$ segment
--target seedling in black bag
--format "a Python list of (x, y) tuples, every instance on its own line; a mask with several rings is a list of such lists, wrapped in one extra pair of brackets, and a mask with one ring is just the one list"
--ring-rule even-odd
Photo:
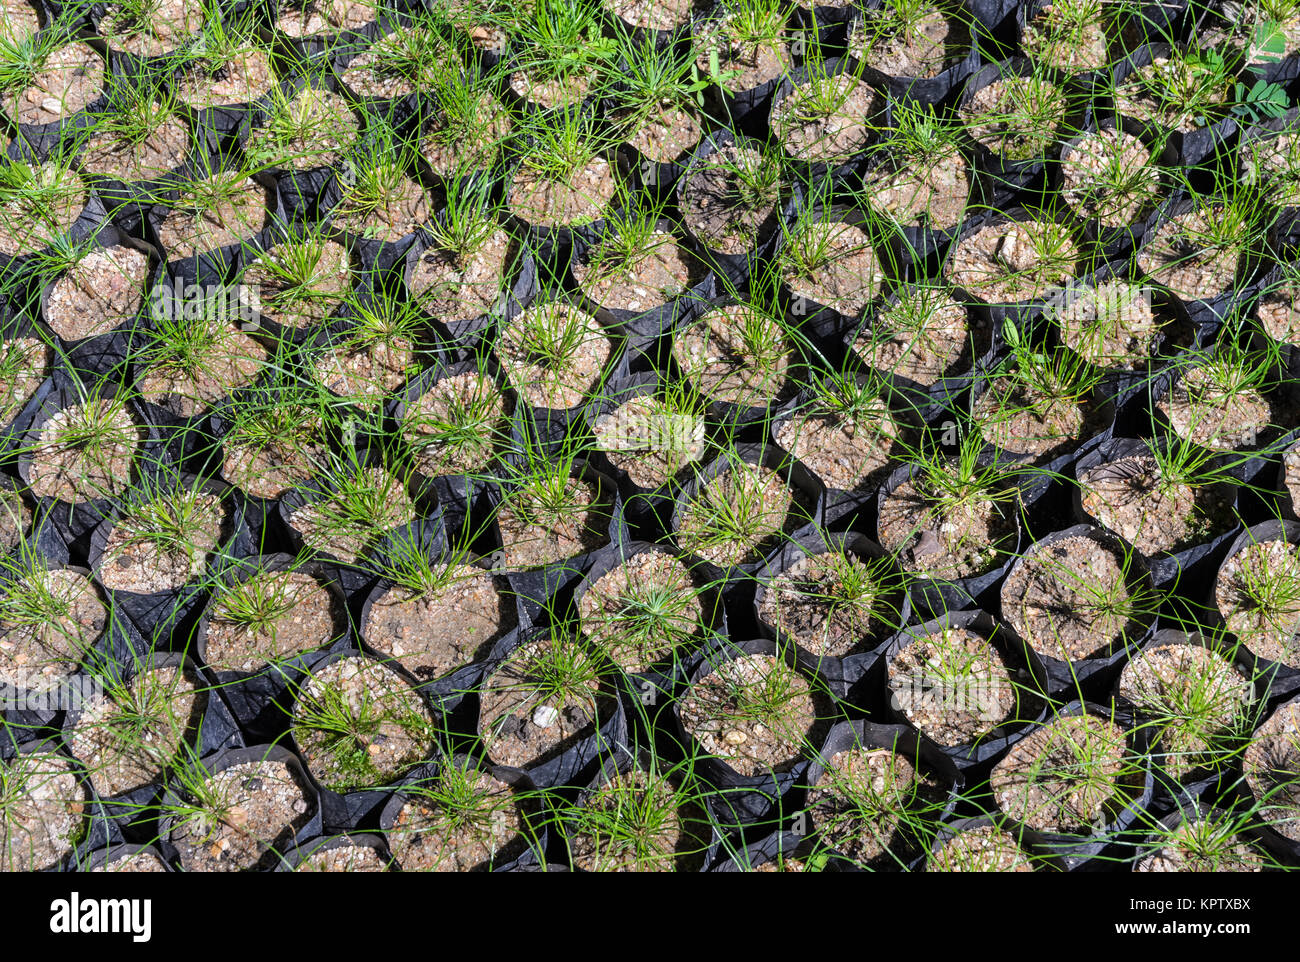
[[(709, 85), (709, 80), (701, 77), (694, 61), (677, 46), (657, 44), (652, 37), (637, 38), (633, 33), (623, 33), (617, 38), (620, 67), (619, 87), (610, 91), (616, 102), (630, 112), (623, 122), (627, 131), (636, 131), (648, 120), (663, 110), (679, 110), (694, 115), (693, 105), (702, 105), (704, 91)], [(715, 51), (711, 61), (713, 67), (717, 67)]]
[[(47, 751), (20, 754), (0, 763), (0, 869), (7, 871), (32, 871), (55, 867), (41, 861), (64, 850), (69, 850), (80, 842), (89, 829), (88, 820), (80, 816), (79, 808), (84, 809), (86, 798), (73, 778), (73, 771), (63, 755)], [(54, 826), (66, 820), (68, 828)], [(38, 798), (49, 798), (44, 804), (36, 802)], [(64, 794), (68, 786), (74, 786), (70, 794)]]
[(864, 868), (883, 863), (900, 867), (927, 845), (942, 806), (937, 784), (917, 766), (923, 764), (918, 756), (908, 757), (896, 745), (894, 749), (883, 747), (856, 747), (842, 754), (838, 764), (827, 764), (817, 784), (809, 788), (808, 805), (816, 830), (810, 853), (817, 861), (844, 857)]
[(1300, 562), (1292, 551), (1283, 552), (1280, 559), (1266, 548), (1273, 542), (1256, 542), (1246, 546), (1238, 555), (1240, 562), (1237, 568), (1235, 581), (1246, 602), (1257, 618), (1281, 629), (1295, 622), (1300, 614)]
[(1103, 374), (1074, 352), (1062, 346), (1050, 348), (1024, 334), (1009, 320), (1004, 320), (1003, 335), (1011, 350), (1011, 355), (999, 369), (1003, 375), (1018, 378), (1029, 388), (1030, 406), (1041, 414), (1043, 405), (1048, 405), (1064, 400), (1079, 402), (1085, 399), (1102, 380)]
[(19, 93), (28, 86), (44, 67), (49, 56), (70, 40), (70, 23), (65, 19), (40, 32), (25, 35), (11, 35), (6, 31), (0, 38), (0, 91), (8, 97)]
[(574, 867), (586, 871), (699, 871), (712, 834), (698, 798), (700, 787), (695, 778), (692, 759), (688, 759), (662, 771), (654, 760), (614, 775), (582, 793), (576, 804), (557, 807), (552, 827), (560, 833)]
[(370, 662), (362, 657), (355, 659), (366, 664), (362, 671), (381, 673), (370, 677), (392, 677), (395, 685), (404, 687), (377, 691), (367, 678), (359, 690), (347, 688), (342, 680), (319, 680), (315, 677), (300, 686), (294, 684), (295, 705), (291, 731), (294, 741), (308, 757), (324, 787), (341, 792), (384, 784), (392, 780), (393, 772), (379, 768), (375, 759), (394, 749), (392, 745), (407, 741), (413, 749), (435, 744), (443, 731), (423, 705), (421, 696), (377, 662)]
[[(426, 227), (434, 246), (455, 256), (458, 264), (465, 265), (472, 255), (501, 229), (497, 219), (504, 206), (493, 197), (493, 182), (488, 178), (474, 175), (474, 171), (466, 169), (451, 177), (444, 186), (444, 207), (440, 216), (430, 221)], [(449, 296), (447, 291), (433, 290), (442, 296)], [(420, 297), (428, 297), (430, 292), (423, 292)]]
[[(36, 545), (25, 536), (14, 550), (0, 557), (0, 624), (8, 625), (13, 637), (6, 660), (23, 654), (20, 671), (38, 673), (50, 668), (69, 675), (98, 636), (90, 625), (68, 620), (74, 604), (83, 593), (96, 591), (90, 581), (78, 572), (53, 573)], [(30, 661), (29, 645), (41, 654)]]
[(785, 663), (778, 655), (767, 670), (762, 671), (756, 682), (749, 681), (743, 673), (732, 670), (736, 662), (729, 660), (720, 661), (712, 675), (722, 682), (728, 697), (727, 714), (729, 718), (759, 723), (783, 735), (803, 740), (802, 731), (792, 731), (787, 711), (796, 701), (807, 697), (808, 684), (800, 673)]
[(1258, 824), (1258, 814), (1247, 808), (1219, 809), (1203, 809), (1189, 804), (1174, 817), (1154, 821), (1150, 826), (1150, 836), (1139, 845), (1134, 864), (1134, 871), (1175, 871), (1242, 872), (1284, 869), (1275, 856), (1252, 842), (1252, 831)]
[[(639, 203), (622, 186), (612, 207), (616, 209), (606, 217), (606, 229), (587, 252), (587, 260), (591, 267), (594, 281), (623, 276), (641, 260), (652, 256), (657, 249), (668, 245), (673, 239), (670, 234), (659, 232), (659, 222), (664, 213), (666, 200), (653, 203)], [(681, 293), (680, 288), (660, 292), (665, 299)]]
[(1000, 790), (1000, 806), (1019, 820), (1049, 826), (1051, 830), (1074, 835), (1090, 826), (1094, 835), (1102, 834), (1121, 809), (1124, 797), (1122, 785), (1138, 772), (1138, 765), (1127, 753), (1122, 732), (1091, 716), (1079, 716), (1080, 721), (1063, 718), (1052, 725), (1049, 738), (1025, 770), (1016, 777), (1016, 782)]

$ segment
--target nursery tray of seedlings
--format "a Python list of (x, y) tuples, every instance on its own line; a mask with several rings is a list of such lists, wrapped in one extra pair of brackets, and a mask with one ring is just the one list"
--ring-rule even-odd
[(1300, 869), (1300, 0), (998, 0), (539, 0), (526, 4), (428, 4), (397, 0), (4, 0), (0, 42), (0, 582), (0, 867), (33, 871), (1099, 871)]

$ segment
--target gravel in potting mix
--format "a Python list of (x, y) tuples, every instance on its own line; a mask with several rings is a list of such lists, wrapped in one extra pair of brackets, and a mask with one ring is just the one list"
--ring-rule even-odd
[(676, 534), (679, 547), (718, 566), (750, 564), (760, 559), (759, 546), (770, 537), (783, 532), (789, 534), (810, 520), (813, 506), (806, 492), (792, 488), (771, 468), (742, 461), (717, 474), (702, 485), (682, 510)]
[(829, 712), (806, 678), (775, 655), (755, 653), (720, 662), (709, 674), (694, 683), (678, 702), (677, 713), (686, 732), (697, 741), (703, 751), (721, 759), (742, 776), (754, 776), (791, 770), (824, 735), (829, 723)]
[(612, 505), (597, 483), (579, 478), (570, 478), (566, 483), (567, 496), (560, 512), (548, 507), (526, 488), (519, 488), (510, 493), (497, 511), (496, 519), (502, 539), (503, 565), (508, 569), (535, 567), (561, 561), (599, 548), (608, 542)]
[(1076, 142), (1063, 148), (1061, 159), (1062, 179), (1061, 194), (1066, 203), (1083, 219), (1096, 221), (1106, 228), (1120, 228), (1137, 222), (1148, 212), (1158, 198), (1160, 185), (1160, 169), (1154, 162), (1152, 151), (1136, 137), (1116, 127), (1082, 134)]
[(196, 673), (173, 666), (144, 670), (122, 685), (122, 691), (109, 690), (93, 696), (85, 705), (69, 736), (70, 752), (84, 765), (99, 796), (112, 797), (155, 782), (172, 762), (185, 741), (194, 732), (206, 708), (208, 696), (202, 679)]
[[(649, 114), (644, 116), (613, 112), (610, 117), (616, 127), (622, 129), (625, 142), (643, 157), (659, 164), (669, 164), (678, 160), (699, 142), (703, 134), (704, 126), (697, 111), (667, 101), (649, 106)], [(629, 131), (624, 127), (630, 120), (635, 126)]]
[(413, 299), (428, 313), (447, 323), (477, 318), (494, 310), (501, 295), (504, 281), (510, 273), (510, 266), (520, 254), (518, 243), (503, 229), (496, 229), (469, 251), (459, 252), (443, 249), (435, 243), (423, 250), (415, 260), (407, 277), (407, 284)]
[(376, 19), (380, 9), (375, 4), (364, 0), (321, 0), (321, 2), (286, 2), (279, 5), (275, 26), (286, 35), (295, 39), (311, 38), (317, 35), (358, 30)]
[(1252, 681), (1228, 659), (1202, 646), (1188, 643), (1148, 647), (1128, 662), (1119, 678), (1119, 693), (1159, 726), (1161, 751), (1165, 754), (1164, 767), (1178, 779), (1202, 764), (1225, 765), (1235, 754), (1232, 737), (1239, 732), (1255, 696)]
[(888, 664), (888, 682), (892, 701), (917, 730), (941, 746), (958, 746), (975, 742), (1015, 715), (1019, 701), (1013, 671), (998, 650), (979, 634), (963, 628), (947, 628), (909, 642)]
[(43, 317), (52, 330), (67, 342), (107, 332), (133, 318), (144, 303), (144, 289), (149, 273), (149, 257), (135, 247), (120, 244), (91, 250), (55, 282), (45, 303)]
[(1073, 289), (1063, 305), (1048, 310), (1047, 316), (1056, 321), (1062, 341), (1066, 346), (1090, 363), (1109, 369), (1137, 369), (1147, 364), (1156, 346), (1164, 321), (1154, 314), (1145, 288), (1113, 278), (1094, 286)]
[(958, 504), (946, 505), (936, 501), (912, 480), (906, 480), (886, 496), (880, 506), (877, 526), (880, 544), (888, 551), (896, 554), (904, 568), (928, 578), (958, 579), (980, 574), (992, 567), (1012, 546), (1016, 528), (1008, 501), (985, 496)]
[(129, 183), (157, 180), (183, 164), (192, 142), (191, 129), (185, 118), (175, 113), (162, 114), (156, 101), (153, 107), (156, 118), (148, 135), (140, 139), (128, 138), (125, 133), (110, 129), (91, 133), (82, 158), (82, 166), (88, 173)]
[(38, 565), (16, 581), (0, 586), (0, 682), (26, 691), (49, 691), (69, 680), (86, 654), (102, 635), (108, 623), (108, 611), (90, 580), (79, 572), (68, 569), (46, 570)]
[[(772, 106), (769, 121), (774, 135), (789, 156), (804, 162), (842, 163), (861, 151), (872, 137), (884, 107), (884, 99), (866, 83), (848, 73), (843, 73), (829, 77), (819, 77), (794, 86), (790, 93)], [(821, 104), (828, 98), (836, 105), (828, 114)]]
[(367, 657), (350, 655), (338, 659), (315, 671), (297, 692), (292, 735), (312, 775), (323, 787), (340, 792), (386, 784), (429, 755), (435, 736), (433, 716), (420, 695), (395, 671)]
[(607, 309), (635, 312), (648, 311), (659, 307), (685, 292), (701, 279), (701, 268), (670, 232), (655, 229), (630, 258), (624, 261), (619, 240), (597, 240), (595, 244), (575, 253), (571, 267), (575, 279), (589, 299)]
[(1296, 587), (1300, 582), (1300, 549), (1279, 538), (1248, 544), (1239, 552), (1225, 560), (1217, 578), (1215, 589), (1216, 604), (1229, 629), (1257, 657), (1282, 663), (1293, 668), (1300, 668), (1300, 635), (1296, 632), (1300, 619), (1300, 601)]
[(788, 235), (780, 255), (781, 277), (793, 299), (802, 298), (851, 317), (859, 315), (877, 295), (885, 278), (878, 258), (866, 233), (857, 226), (832, 220), (802, 222)]
[(254, 497), (275, 499), (305, 483), (319, 466), (329, 463), (330, 452), (323, 440), (324, 428), (318, 412), (308, 407), (286, 405), (281, 423), (253, 425), (249, 433), (242, 432), (237, 424), (223, 439), (222, 478)]
[(1141, 858), (1133, 867), (1133, 872), (1259, 872), (1265, 869), (1265, 860), (1262, 854), (1240, 835), (1234, 836), (1222, 822), (1222, 813), (1217, 822), (1212, 817), (1203, 822), (1194, 817), (1183, 821), (1163, 838), (1160, 849)]
[(952, 149), (931, 157), (894, 156), (863, 173), (863, 179), (871, 208), (900, 224), (946, 231), (958, 227), (965, 215), (971, 188), (964, 159), (958, 150)]
[(1108, 652), (1131, 632), (1130, 619), (1141, 612), (1142, 600), (1134, 596), (1127, 583), (1125, 559), (1118, 550), (1093, 537), (1079, 536), (1031, 546), (1004, 582), (1001, 593), (1003, 614), (1017, 633), (1041, 654), (1068, 662)]
[(1293, 842), (1300, 843), (1300, 701), (1292, 700), (1280, 706), (1269, 719), (1255, 731), (1243, 754), (1243, 769), (1247, 785), (1255, 800), (1260, 804), (1259, 819), (1282, 836)]
[(945, 266), (949, 280), (980, 300), (991, 303), (1013, 303), (1045, 297), (1054, 288), (1062, 286), (1074, 275), (1078, 252), (1068, 230), (1050, 221), (1031, 221), (989, 223), (955, 245)]
[(506, 434), (506, 398), (490, 375), (471, 371), (441, 378), (403, 410), (402, 435), (412, 449), (417, 471), (429, 477), (459, 474), (475, 474), (492, 461)]
[(1264, 291), (1255, 304), (1254, 313), (1259, 320), (1266, 333), (1273, 339), (1283, 343), (1300, 344), (1300, 289), (1294, 281), (1288, 280)]
[(969, 333), (966, 308), (940, 287), (906, 289), (898, 302), (884, 305), (860, 331), (855, 339), (854, 348), (863, 361), (879, 372), (888, 372), (926, 386), (934, 384), (958, 361), (966, 347)]
[(1253, 447), (1257, 442), (1258, 434), (1273, 422), (1271, 404), (1259, 391), (1251, 387), (1228, 388), (1222, 383), (1223, 367), (1212, 361), (1207, 364), (1188, 368), (1155, 403), (1156, 408), (1180, 437), (1209, 448), (1227, 450)]
[(802, 557), (768, 582), (757, 610), (760, 620), (792, 638), (802, 648), (817, 658), (841, 658), (875, 646), (883, 636), (897, 629), (898, 611), (888, 604), (886, 595), (894, 590), (882, 584), (869, 565), (852, 553), (827, 551)]
[(1022, 457), (1040, 457), (1084, 436), (1087, 412), (1078, 399), (1058, 393), (1049, 393), (1017, 372), (992, 378), (985, 389), (973, 403), (971, 413), (986, 441), (1010, 453)]
[(574, 640), (557, 637), (526, 642), (511, 652), (493, 671), (481, 688), (479, 714), (479, 732), (489, 759), (496, 764), (522, 768), (552, 760), (590, 736), (601, 737), (598, 730), (612, 716), (615, 706), (607, 671), (599, 659)]
[(294, 871), (299, 873), (318, 872), (334, 873), (349, 872), (387, 872), (389, 863), (373, 846), (362, 844), (345, 844), (318, 851), (305, 858), (295, 866)]
[(1233, 288), (1242, 248), (1234, 245), (1209, 245), (1198, 238), (1214, 237), (1213, 222), (1222, 222), (1226, 211), (1221, 203), (1198, 208), (1170, 218), (1151, 233), (1138, 253), (1137, 265), (1145, 274), (1183, 300), (1209, 300)]
[(288, 851), (294, 836), (306, 826), (313, 814), (310, 790), (287, 763), (263, 759), (234, 765), (201, 780), (202, 799), (183, 798), (167, 838), (176, 849), (183, 869), (190, 872), (243, 871), (257, 867), (268, 868), (275, 857), (269, 853)]
[(817, 410), (816, 404), (778, 422), (773, 433), (777, 444), (792, 454), (817, 475), (827, 487), (845, 491), (861, 489), (891, 461), (891, 451), (903, 434), (904, 428), (893, 416), (882, 399), (867, 416), (847, 417), (841, 414)]
[(897, 867), (897, 861), (915, 854), (919, 839), (913, 828), (918, 818), (936, 817), (944, 799), (944, 787), (933, 775), (918, 770), (909, 757), (885, 747), (854, 747), (835, 752), (825, 763), (825, 770), (807, 790), (806, 807), (812, 817), (820, 849), (830, 848), (862, 867)]
[(98, 24), (99, 35), (114, 49), (123, 51), (142, 57), (157, 57), (181, 48), (190, 37), (201, 28), (205, 20), (203, 8), (189, 0), (159, 0), (145, 8), (142, 15), (129, 4), (112, 3)]
[(478, 118), (472, 126), (467, 127), (439, 109), (424, 128), (425, 136), (420, 146), (421, 155), (436, 175), (448, 180), (454, 178), (458, 171), (487, 170), (493, 166), (513, 128), (512, 116), (503, 104), (486, 90), (471, 94), (475, 97), (469, 115)]
[(15, 89), (6, 95), (4, 107), (15, 123), (33, 125), (51, 124), (71, 117), (100, 98), (103, 86), (104, 62), (100, 55), (86, 43), (74, 42), (59, 47), (35, 63), (36, 69), (25, 88)]
[(76, 171), (51, 162), (29, 165), (30, 176), (24, 187), (5, 191), (5, 198), (0, 205), (0, 253), (11, 257), (38, 252), (69, 231), (89, 201), (89, 188)]
[(497, 345), (498, 355), (507, 376), (524, 401), (535, 408), (569, 409), (577, 406), (598, 383), (615, 352), (615, 345), (601, 324), (591, 315), (560, 301), (530, 307), (501, 330)]
[(499, 592), (492, 576), (477, 566), (461, 564), (449, 567), (446, 584), (432, 590), (419, 591), (400, 586), (393, 586), (373, 601), (362, 629), (367, 644), (421, 682), (435, 679), (452, 670), (479, 660), (502, 635), (516, 627), (517, 621), (513, 599)]
[(204, 663), (218, 671), (251, 672), (294, 655), (321, 647), (335, 636), (334, 602), (330, 593), (309, 575), (300, 571), (284, 570), (257, 573), (247, 580), (216, 589), (209, 611), (204, 652)]
[(1038, 831), (1063, 834), (1089, 835), (1095, 826), (1112, 823), (1134, 790), (1135, 763), (1127, 754), (1124, 731), (1108, 721), (1089, 715), (1061, 716), (1018, 741), (994, 768), (988, 781), (999, 808), (1012, 819)]
[[(632, 399), (594, 420), (592, 426), (596, 446), (616, 468), (626, 472), (634, 485), (649, 489), (657, 488), (678, 477), (686, 466), (698, 461), (704, 453), (704, 420), (700, 414), (688, 413), (654, 396), (644, 395)], [(661, 425), (680, 425), (681, 431), (664, 432)]]
[(612, 201), (618, 188), (618, 182), (612, 164), (602, 156), (595, 156), (580, 168), (558, 179), (533, 171), (526, 161), (519, 166), (510, 187), (508, 206), (513, 213), (534, 227), (548, 227), (580, 225), (599, 220)]
[[(231, 506), (218, 495), (199, 492), (177, 493), (173, 497), (181, 503), (155, 501), (140, 513), (119, 518), (107, 535), (97, 573), (100, 581), (107, 589), (145, 594), (178, 589), (203, 572), (207, 557), (230, 532), (229, 528), (233, 521)], [(185, 531), (180, 536), (165, 528), (163, 518), (178, 519)]]
[(158, 856), (150, 852), (144, 851), (139, 851), (133, 854), (119, 856), (108, 862), (89, 869), (93, 873), (164, 873), (169, 871), (167, 864)]
[[(1173, 131), (1185, 134), (1203, 126), (1204, 115), (1210, 107), (1226, 103), (1233, 93), (1229, 83), (1218, 87), (1205, 84), (1196, 74), (1199, 66), (1191, 56), (1154, 56), (1150, 64), (1140, 67), (1116, 86), (1113, 97), (1116, 112), (1138, 121), (1158, 124)], [(1189, 115), (1187, 102), (1175, 96), (1174, 91), (1196, 90), (1196, 111)]]
[(408, 96), (430, 83), (437, 65), (445, 65), (459, 70), (462, 61), (455, 47), (429, 26), (414, 24), (400, 27), (380, 38), (341, 68), (343, 82), (359, 97), (388, 99)]
[[(241, 175), (222, 172), (200, 180), (190, 187), (186, 198), (182, 198), (167, 214), (158, 228), (158, 238), (170, 259), (189, 258), (248, 240), (270, 225), (270, 207), (272, 200), (268, 189)], [(206, 197), (215, 197), (215, 203), (207, 206)]]
[(847, 39), (849, 54), (881, 73), (892, 77), (926, 79), (935, 77), (945, 69), (951, 60), (963, 56), (970, 45), (969, 30), (958, 19), (948, 16), (938, 4), (924, 4), (915, 10), (915, 20), (911, 19), (911, 7), (909, 13), (910, 28), (906, 30), (880, 29), (872, 24), (876, 19), (890, 15), (889, 4), (881, 4), (880, 8), (862, 8), (862, 17), (854, 21)]
[[(404, 484), (384, 468), (360, 468), (357, 477), (349, 482), (349, 491), (325, 495), (320, 499), (307, 502), (290, 513), (289, 523), (299, 534), (306, 547), (329, 554), (345, 562), (354, 562), (365, 550), (392, 530), (415, 520), (417, 512)], [(364, 499), (365, 512), (347, 503), (348, 495)]]
[(265, 51), (251, 46), (239, 49), (221, 62), (200, 59), (179, 74), (174, 85), (177, 98), (196, 110), (254, 102), (267, 95), (276, 80), (269, 54)]
[(1240, 147), (1241, 179), (1248, 184), (1257, 185), (1268, 190), (1270, 202), (1279, 207), (1300, 207), (1300, 171), (1296, 168), (1300, 160), (1300, 131), (1284, 130), (1274, 135), (1265, 134), (1261, 137), (1242, 141)]
[(1201, 541), (1212, 532), (1222, 530), (1233, 523), (1231, 489), (1224, 487), (1196, 487), (1163, 479), (1157, 459), (1149, 454), (1139, 454), (1101, 463), (1079, 471), (1081, 506), (1086, 513), (1130, 543), (1147, 556), (1166, 551), (1172, 552)]
[(1068, 73), (1098, 70), (1108, 67), (1111, 61), (1101, 4), (1096, 4), (1094, 16), (1080, 24), (1080, 14), (1094, 8), (1085, 0), (1058, 0), (1054, 3), (1044, 4), (1031, 18), (1027, 18), (1022, 34), (1021, 43), (1027, 55), (1035, 61)]
[(698, 0), (622, 0), (605, 0), (603, 5), (617, 16), (628, 23), (643, 29), (665, 31), (672, 30), (686, 23), (692, 13), (703, 6)]
[(967, 103), (958, 108), (957, 114), (970, 136), (993, 154), (1007, 161), (1025, 161), (1041, 157), (1047, 152), (1058, 135), (1057, 131), (1064, 120), (1067, 102), (1064, 90), (1048, 81), (1029, 77), (1006, 76), (978, 89)]
[(739, 10), (733, 13), (722, 6), (714, 9), (715, 16), (699, 20), (694, 31), (692, 48), (696, 55), (695, 66), (701, 77), (710, 77), (714, 51), (719, 72), (724, 79), (718, 83), (723, 89), (732, 93), (747, 91), (774, 80), (793, 69), (790, 50), (785, 41), (783, 29), (777, 38), (753, 42), (745, 41), (745, 26)]
[(568, 849), (575, 869), (590, 872), (700, 871), (711, 835), (702, 811), (683, 800), (666, 779), (650, 775), (638, 768), (616, 776), (580, 798), (573, 825), (568, 831)]
[(738, 171), (749, 173), (760, 171), (765, 162), (759, 152), (751, 147), (728, 144), (687, 170), (679, 187), (679, 205), (685, 225), (693, 235), (707, 246), (727, 255), (743, 254), (754, 249), (760, 228), (773, 213), (779, 193), (775, 186), (768, 192), (748, 191)]
[(264, 124), (252, 127), (244, 147), (246, 156), (260, 166), (287, 168), (300, 171), (335, 165), (357, 139), (359, 123), (345, 99), (329, 90), (306, 86), (281, 108), (289, 124), (278, 128)]
[[(257, 294), (257, 313), (276, 323), (295, 329), (303, 329), (323, 323), (334, 311), (351, 288), (352, 276), (350, 257), (346, 248), (334, 240), (322, 238), (298, 242), (286, 241), (260, 254), (244, 273), (241, 282), (245, 289)], [(310, 257), (311, 269), (307, 278), (296, 277), (298, 261)]]
[[(431, 219), (438, 206), (436, 199), (421, 183), (409, 176), (404, 176), (394, 184), (386, 186), (383, 196), (374, 204), (371, 198), (363, 198), (346, 193), (332, 213), (332, 225), (338, 229), (368, 240), (392, 243), (402, 240)], [(388, 180), (389, 171), (384, 171), (374, 179), (382, 181)], [(370, 173), (358, 172), (358, 176), (365, 177)]]
[(161, 338), (146, 347), (143, 356), (150, 365), (136, 376), (136, 386), (142, 398), (179, 418), (195, 417), (235, 390), (251, 383), (267, 366), (268, 350), (224, 318), (187, 320), (186, 344), (178, 349)]
[(927, 872), (1035, 872), (1034, 864), (1012, 835), (992, 825), (985, 825), (962, 831), (929, 856), (926, 867)]
[(528, 846), (522, 832), (524, 821), (511, 786), (483, 771), (472, 768), (449, 774), (440, 772), (433, 784), (408, 799), (399, 811), (386, 835), (390, 851), (404, 872), (425, 871), (449, 872), (484, 871), (500, 865), (523, 852)]
[(314, 359), (314, 373), (319, 383), (339, 396), (360, 402), (373, 401), (380, 396), (397, 390), (415, 369), (415, 345), (411, 338), (400, 332), (373, 338), (362, 333), (344, 340), (334, 348), (323, 352)]
[(764, 406), (779, 400), (787, 386), (788, 346), (782, 326), (776, 318), (765, 315), (745, 304), (729, 304), (709, 310), (678, 331), (672, 343), (672, 352), (684, 375), (710, 400), (746, 406)]
[(119, 496), (129, 484), (131, 463), (145, 436), (145, 429), (136, 420), (122, 401), (106, 398), (92, 398), (81, 404), (72, 404), (57, 411), (41, 427), (30, 454), (29, 483), (32, 495), (67, 502), (90, 501)]
[(677, 653), (680, 649), (699, 640), (705, 631), (705, 610), (690, 571), (683, 562), (666, 552), (646, 550), (625, 560), (619, 565), (589, 583), (577, 606), (581, 627), (585, 637), (602, 648), (613, 662), (626, 672), (634, 674), (648, 671), (651, 665)]
[(23, 0), (6, 0), (0, 8), (0, 30), (6, 39), (21, 42), (29, 39), (36, 34), (40, 27), (40, 23), (35, 7)]
[(538, 76), (546, 71), (545, 64), (539, 64), (529, 69), (514, 70), (509, 76), (510, 90), (519, 98), (544, 110), (560, 107), (571, 109), (590, 94), (597, 78), (593, 68), (574, 67), (553, 77)]
[(85, 833), (85, 807), (92, 801), (86, 787), (78, 780), (71, 759), (57, 752), (28, 752), (0, 764), (3, 783), (0, 789), (0, 852), (3, 856), (2, 869), (7, 872), (41, 871), (54, 867), (69, 854)]
[(0, 341), (0, 426), (10, 424), (44, 379), (50, 367), (53, 355), (51, 347), (38, 338), (24, 337)]

